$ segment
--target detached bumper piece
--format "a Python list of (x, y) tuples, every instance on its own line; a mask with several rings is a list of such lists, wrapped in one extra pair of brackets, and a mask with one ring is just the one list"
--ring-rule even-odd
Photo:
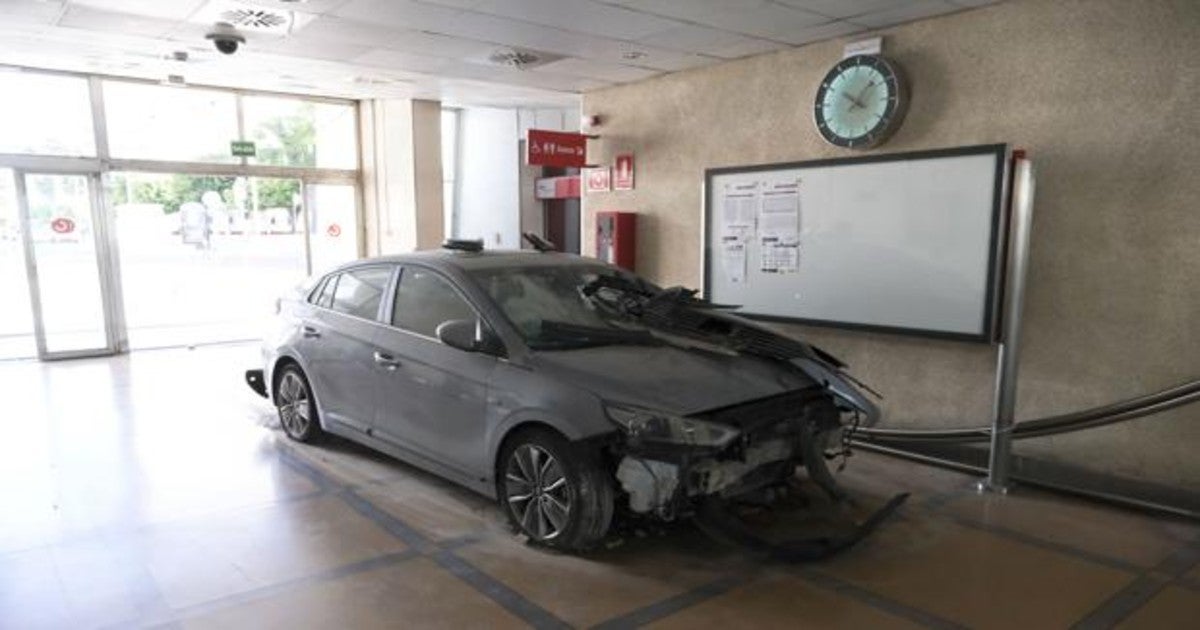
[(900, 507), (908, 497), (907, 492), (895, 496), (854, 529), (841, 536), (824, 536), (774, 542), (758, 536), (730, 511), (728, 502), (717, 499), (709, 499), (703, 503), (694, 520), (702, 531), (714, 538), (730, 542), (777, 561), (791, 563), (818, 561), (832, 556), (853, 546), (874, 531), (883, 521)]
[(264, 398), (268, 398), (264, 374), (264, 370), (260, 369), (253, 369), (245, 371), (245, 379), (247, 384), (255, 393)]

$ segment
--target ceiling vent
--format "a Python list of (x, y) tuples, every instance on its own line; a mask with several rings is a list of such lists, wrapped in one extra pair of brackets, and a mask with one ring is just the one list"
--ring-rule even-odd
[(487, 61), (494, 65), (504, 66), (520, 70), (524, 70), (544, 65), (562, 59), (564, 56), (534, 50), (519, 48), (501, 48), (493, 51), (487, 57)]
[(227, 10), (221, 14), (221, 21), (229, 23), (235, 27), (254, 30), (266, 30), (271, 31), (289, 27), (291, 21), (290, 12), (281, 12), (260, 8), (238, 8)]
[(211, 0), (191, 16), (190, 21), (208, 24), (221, 22), (228, 23), (240, 32), (282, 36), (288, 35), (305, 25), (315, 16), (308, 13), (265, 7), (232, 0)]

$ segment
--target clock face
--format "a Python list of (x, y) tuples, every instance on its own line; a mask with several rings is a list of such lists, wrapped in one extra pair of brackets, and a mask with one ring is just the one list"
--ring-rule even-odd
[(838, 146), (850, 148), (867, 148), (881, 143), (901, 122), (905, 106), (902, 81), (896, 67), (881, 57), (873, 55), (859, 55), (845, 58), (826, 74), (817, 92), (814, 108), (814, 119), (818, 130), (827, 141)]

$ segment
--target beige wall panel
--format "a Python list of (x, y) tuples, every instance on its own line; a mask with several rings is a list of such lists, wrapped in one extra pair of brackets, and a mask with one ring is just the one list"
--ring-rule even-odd
[[(879, 153), (1000, 142), (1028, 149), (1039, 170), (1019, 388), (1018, 417), (1026, 419), (1116, 401), (1200, 377), (1200, 81), (1200, 2), (1189, 0), (1014, 0), (885, 30), (885, 54), (901, 63), (911, 80), (912, 99), (906, 122)], [(584, 224), (591, 227), (596, 210), (621, 209), (639, 211), (638, 270), (662, 284), (701, 285), (701, 190), (704, 168), (846, 156), (851, 153), (826, 145), (813, 128), (810, 111), (818, 80), (842, 56), (840, 39), (585, 94), (583, 113), (602, 115), (601, 140), (592, 143), (593, 161), (608, 164), (622, 150), (636, 153), (637, 191), (587, 195)], [(988, 421), (995, 353), (985, 346), (809, 328), (787, 327), (848, 360), (856, 374), (885, 393), (886, 423), (899, 426), (975, 426)], [(1169, 414), (1072, 436), (1019, 442), (1018, 451), (1097, 470), (1200, 490), (1200, 405)], [(592, 251), (592, 231), (586, 228), (584, 251)]]

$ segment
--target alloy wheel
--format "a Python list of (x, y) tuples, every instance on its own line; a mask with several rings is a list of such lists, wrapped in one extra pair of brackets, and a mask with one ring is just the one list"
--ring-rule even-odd
[(567, 478), (558, 461), (546, 450), (534, 444), (524, 444), (513, 450), (506, 467), (506, 497), (508, 507), (527, 534), (539, 540), (550, 540), (560, 535), (569, 522), (572, 504)]
[(281, 380), (278, 398), (279, 402), (278, 407), (283, 428), (290, 436), (299, 438), (304, 435), (309, 426), (310, 420), (310, 408), (308, 391), (306, 386), (299, 375), (293, 371), (288, 371)]

